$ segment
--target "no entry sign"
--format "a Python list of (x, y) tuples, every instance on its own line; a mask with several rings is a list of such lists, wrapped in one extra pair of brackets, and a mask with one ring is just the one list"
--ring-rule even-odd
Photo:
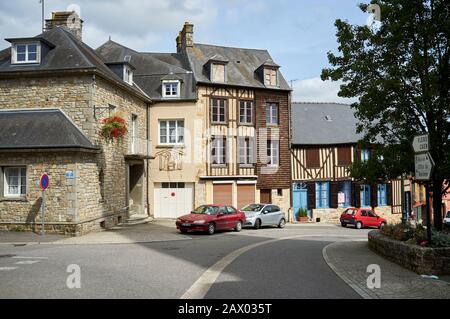
[(46, 190), (49, 186), (49, 175), (46, 173), (44, 173), (41, 177), (39, 183), (39, 185), (42, 190)]

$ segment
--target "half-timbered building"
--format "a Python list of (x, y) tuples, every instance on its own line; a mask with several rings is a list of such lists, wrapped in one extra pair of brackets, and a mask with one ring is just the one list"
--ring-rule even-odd
[(292, 179), (292, 201), (293, 213), (295, 217), (303, 209), (307, 210), (311, 220), (318, 221), (337, 222), (342, 211), (348, 207), (373, 207), (377, 213), (391, 220), (401, 220), (401, 181), (394, 181), (374, 185), (370, 185), (355, 181), (349, 173), (348, 168), (354, 161), (367, 161), (372, 154), (371, 149), (365, 149), (358, 146), (358, 141), (363, 137), (356, 133), (357, 120), (354, 116), (354, 112), (349, 105), (332, 103), (293, 103), (291, 107), (292, 137), (291, 153)]

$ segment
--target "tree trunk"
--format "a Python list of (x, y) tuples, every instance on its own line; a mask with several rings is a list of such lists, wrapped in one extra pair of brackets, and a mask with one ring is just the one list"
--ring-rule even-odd
[(442, 190), (443, 180), (442, 180), (436, 179), (438, 180), (433, 180), (433, 184), (432, 188), (433, 196), (432, 198), (433, 202), (433, 212), (434, 228), (439, 231), (442, 230), (443, 226), (442, 204)]

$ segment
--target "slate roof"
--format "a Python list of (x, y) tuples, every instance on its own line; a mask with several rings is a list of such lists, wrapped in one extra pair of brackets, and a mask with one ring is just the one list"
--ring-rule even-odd
[(181, 82), (180, 100), (195, 100), (197, 97), (195, 87), (194, 77), (189, 64), (186, 54), (178, 53), (156, 53), (138, 52), (113, 41), (109, 40), (95, 50), (104, 60), (113, 62), (118, 61), (123, 61), (126, 55), (131, 57), (130, 62), (135, 68), (133, 75), (133, 79), (137, 84), (153, 101), (164, 100), (162, 96), (162, 82), (169, 74), (173, 78), (178, 78)]
[(188, 57), (197, 82), (210, 84), (211, 82), (204, 66), (209, 60), (215, 56), (222, 56), (227, 62), (227, 85), (240, 86), (256, 88), (266, 88), (284, 90), (291, 90), (291, 89), (282, 75), (278, 70), (279, 80), (279, 87), (275, 88), (265, 86), (261, 79), (258, 78), (256, 72), (265, 62), (270, 61), (276, 66), (267, 50), (249, 49), (200, 44), (195, 43), (192, 48), (188, 47), (187, 52)]
[(349, 105), (333, 103), (297, 103), (293, 102), (291, 106), (291, 110), (292, 144), (297, 145), (324, 145), (357, 143), (364, 135), (356, 133), (356, 126), (358, 122), (355, 116), (355, 112)]
[(0, 110), (0, 150), (17, 149), (50, 149), (71, 148), (97, 150), (98, 148), (94, 146), (78, 127), (59, 109), (32, 109), (28, 110)]
[[(11, 65), (11, 49), (9, 48), (0, 51), (0, 78), (4, 75), (8, 73), (32, 72), (55, 71), (86, 70), (94, 70), (106, 78), (139, 95), (145, 99), (149, 99), (137, 87), (129, 85), (114, 73), (109, 67), (105, 65), (106, 61), (91, 48), (73, 35), (69, 30), (64, 27), (57, 27), (47, 31), (33, 38), (22, 38), (25, 39), (31, 39), (42, 40), (54, 46), (47, 53), (43, 55), (40, 64), (25, 64)], [(18, 39), (6, 39), (12, 41)]]

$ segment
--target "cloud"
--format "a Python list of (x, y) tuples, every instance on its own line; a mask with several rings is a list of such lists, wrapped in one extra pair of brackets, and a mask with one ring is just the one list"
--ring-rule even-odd
[(326, 102), (349, 103), (357, 102), (357, 98), (343, 98), (338, 96), (339, 89), (342, 82), (322, 81), (319, 76), (314, 78), (302, 80), (297, 82), (293, 82), (293, 102)]

